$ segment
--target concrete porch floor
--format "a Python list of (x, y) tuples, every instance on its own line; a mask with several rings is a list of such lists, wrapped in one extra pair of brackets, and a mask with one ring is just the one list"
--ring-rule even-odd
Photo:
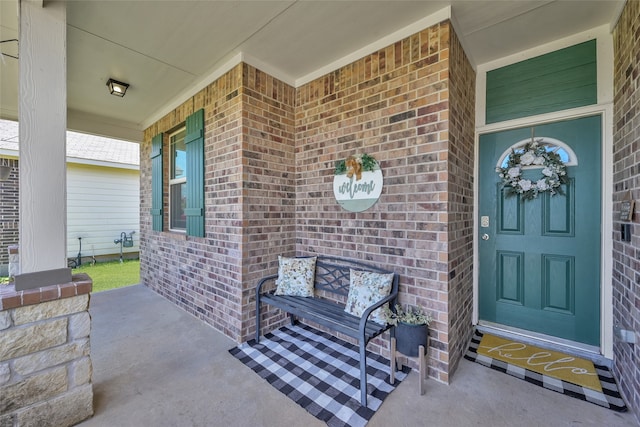
[[(146, 426), (214, 426), (237, 427), (272, 426), (326, 426), (275, 389), (228, 353), (234, 342), (170, 303), (144, 286), (137, 285), (91, 295), (90, 310), (92, 318), (91, 353), (94, 369), (93, 377), (95, 416), (79, 425), (86, 427), (97, 426), (141, 427)], [(449, 386), (427, 379), (424, 396), (418, 396), (417, 372), (412, 372), (385, 401), (367, 426), (493, 426), (633, 426), (637, 424), (631, 412), (619, 413), (541, 388), (463, 359)]]

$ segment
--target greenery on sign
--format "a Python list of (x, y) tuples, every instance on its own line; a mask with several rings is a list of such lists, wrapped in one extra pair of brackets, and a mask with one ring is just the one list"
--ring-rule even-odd
[[(540, 193), (548, 192), (552, 195), (563, 194), (561, 185), (568, 182), (565, 166), (557, 152), (547, 150), (547, 146), (536, 140), (525, 144), (523, 148), (518, 150), (512, 149), (507, 165), (503, 167), (497, 167), (496, 170), (502, 182), (502, 187), (506, 189), (506, 196), (521, 194), (523, 201), (535, 199)], [(538, 180), (525, 179), (522, 175), (523, 169), (537, 167), (542, 168), (542, 174)]]
[(406, 306), (404, 309), (400, 304), (395, 304), (395, 311), (390, 309), (389, 307), (385, 307), (384, 314), (388, 323), (395, 326), (399, 323), (404, 323), (412, 325), (429, 325), (433, 319), (431, 315), (426, 313), (419, 307)]
[(336, 161), (334, 175), (338, 175), (345, 174), (346, 172), (346, 163), (344, 159), (342, 160)]
[[(362, 154), (353, 156), (362, 166), (362, 171), (374, 171), (377, 164), (375, 158), (367, 154)], [(343, 160), (336, 161), (334, 175), (338, 175), (345, 174), (347, 171), (346, 159), (341, 159)]]

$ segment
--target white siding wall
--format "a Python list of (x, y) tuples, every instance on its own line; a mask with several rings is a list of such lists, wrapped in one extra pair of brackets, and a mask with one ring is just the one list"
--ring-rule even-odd
[(123, 253), (139, 251), (139, 171), (107, 167), (67, 163), (67, 256), (72, 258), (78, 255), (78, 237), (82, 237), (82, 256), (119, 254), (120, 246), (113, 243), (114, 239), (118, 239), (123, 231), (127, 233), (135, 231), (133, 236), (134, 246), (130, 248), (123, 248)]

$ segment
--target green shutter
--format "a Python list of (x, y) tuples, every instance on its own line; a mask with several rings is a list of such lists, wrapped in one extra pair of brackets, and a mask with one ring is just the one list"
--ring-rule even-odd
[(155, 231), (163, 231), (163, 162), (162, 158), (163, 142), (163, 134), (161, 133), (152, 138), (151, 164), (152, 168), (152, 205), (151, 209), (152, 223), (152, 229)]
[(486, 123), (492, 123), (589, 105), (597, 104), (597, 63), (596, 40), (586, 42), (536, 57), (488, 72), (486, 86)]
[(187, 205), (185, 211), (187, 222), (186, 228), (187, 234), (193, 236), (204, 237), (204, 110), (200, 109), (188, 117), (186, 121), (186, 135), (185, 139), (187, 163), (187, 180), (186, 184), (187, 200)]

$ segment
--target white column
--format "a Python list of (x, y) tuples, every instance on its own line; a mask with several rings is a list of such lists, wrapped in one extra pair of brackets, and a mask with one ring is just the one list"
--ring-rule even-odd
[(70, 271), (66, 267), (66, 55), (66, 3), (29, 0), (20, 0), (19, 59), (19, 116), (20, 222), (19, 230), (21, 275), (16, 277), (16, 287), (29, 288), (48, 285), (71, 279)]

